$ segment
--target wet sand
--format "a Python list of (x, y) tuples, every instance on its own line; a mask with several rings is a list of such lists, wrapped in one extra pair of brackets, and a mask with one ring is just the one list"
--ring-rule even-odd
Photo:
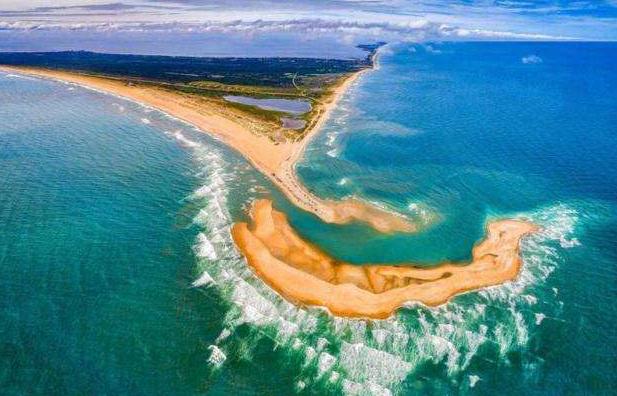
[(342, 80), (323, 101), (314, 104), (318, 113), (309, 123), (309, 130), (300, 142), (275, 142), (269, 138), (265, 124), (217, 102), (149, 85), (137, 83), (128, 84), (121, 79), (93, 76), (72, 72), (26, 67), (0, 66), (0, 70), (11, 73), (19, 73), (77, 84), (116, 95), (153, 107), (189, 123), (219, 139), (239, 152), (252, 163), (255, 168), (272, 180), (279, 189), (297, 206), (316, 215), (322, 220), (329, 223), (344, 224), (355, 221), (364, 222), (381, 232), (416, 232), (416, 226), (407, 218), (356, 199), (347, 199), (340, 201), (324, 200), (311, 193), (298, 179), (295, 169), (295, 165), (301, 157), (307, 144), (320, 129), (341, 96), (360, 75), (370, 69), (365, 69), (349, 75)]
[(383, 319), (393, 315), (397, 309), (414, 301), (431, 307), (446, 303), (452, 296), (513, 280), (519, 275), (522, 263), (519, 250), (520, 241), (524, 236), (537, 230), (537, 226), (528, 222), (516, 220), (495, 221), (487, 225), (486, 237), (472, 249), (472, 260), (468, 263), (441, 263), (435, 266), (422, 268), (411, 263), (392, 265), (354, 265), (336, 260), (312, 244), (303, 240), (289, 224), (285, 215), (272, 207), (272, 201), (260, 200), (255, 202), (251, 212), (252, 224), (238, 223), (233, 226), (232, 233), (235, 242), (246, 258), (249, 265), (260, 278), (288, 300), (299, 305), (324, 307), (334, 315), (345, 317)]

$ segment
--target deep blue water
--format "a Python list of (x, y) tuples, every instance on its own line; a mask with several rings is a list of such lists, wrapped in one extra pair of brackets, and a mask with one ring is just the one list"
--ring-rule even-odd
[[(291, 206), (268, 182), (237, 155), (187, 125), (127, 101), (69, 85), (0, 73), (0, 330), (0, 386), (4, 394), (373, 394), (611, 394), (617, 383), (615, 372), (617, 256), (617, 45), (598, 43), (452, 43), (424, 45), (394, 45), (384, 48), (378, 69), (364, 75), (345, 97), (297, 169), (307, 185), (326, 197), (355, 195), (408, 215), (425, 226), (415, 235), (381, 235), (361, 225), (329, 226)], [(459, 297), (440, 309), (405, 308), (393, 319), (375, 322), (334, 319), (316, 309), (299, 309), (279, 298), (251, 274), (229, 239), (229, 224), (245, 217), (252, 199), (270, 195), (302, 234), (336, 256), (359, 263), (414, 260), (426, 265), (445, 259), (466, 259), (489, 219), (514, 216), (529, 218), (544, 227), (541, 232), (523, 241), (524, 269), (516, 282)]]
[(617, 311), (614, 304), (617, 282), (617, 47), (614, 43), (451, 43), (445, 44), (389, 46), (380, 57), (380, 69), (365, 75), (338, 109), (323, 134), (314, 143), (299, 170), (305, 181), (322, 194), (341, 196), (355, 195), (382, 203), (425, 222), (427, 229), (418, 235), (387, 237), (364, 230), (362, 243), (358, 247), (357, 230), (332, 230), (311, 226), (311, 219), (297, 219), (297, 224), (305, 224), (303, 233), (338, 256), (358, 262), (381, 262), (409, 260), (431, 263), (444, 259), (467, 259), (473, 243), (482, 237), (484, 223), (490, 218), (516, 216), (531, 218), (545, 227), (546, 239), (533, 248), (527, 247), (526, 271), (538, 271), (536, 279), (529, 278), (520, 293), (531, 296), (532, 304), (519, 304), (514, 297), (489, 304), (514, 304), (521, 312), (528, 341), (497, 362), (496, 369), (473, 369), (481, 379), (473, 389), (481, 394), (509, 388), (511, 393), (607, 393), (614, 384)]

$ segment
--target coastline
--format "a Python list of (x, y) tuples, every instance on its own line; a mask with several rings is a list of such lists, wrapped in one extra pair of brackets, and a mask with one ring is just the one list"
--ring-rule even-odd
[[(534, 224), (513, 220), (503, 220), (488, 224), (485, 238), (472, 249), (472, 261), (468, 263), (441, 263), (429, 268), (421, 268), (411, 263), (391, 265), (371, 265), (358, 266), (336, 260), (316, 246), (304, 240), (291, 228), (284, 214), (273, 209), (271, 200), (259, 200), (253, 204), (252, 214), (253, 224), (237, 223), (232, 226), (232, 236), (236, 245), (258, 277), (288, 300), (299, 305), (323, 307), (336, 316), (357, 318), (384, 319), (390, 317), (401, 307), (414, 302), (434, 307), (445, 303), (458, 294), (500, 284), (516, 278), (521, 270), (519, 244), (521, 237), (538, 229)], [(298, 141), (275, 142), (265, 136), (257, 134), (246, 124), (235, 118), (233, 111), (220, 106), (210, 106), (208, 102), (197, 97), (148, 85), (128, 83), (120, 79), (84, 75), (76, 73), (33, 68), (0, 66), (0, 71), (13, 72), (75, 84), (130, 100), (162, 111), (218, 139), (241, 154), (259, 171), (265, 175), (297, 206), (316, 215), (326, 222), (340, 224), (361, 220), (381, 232), (415, 231), (414, 226), (401, 216), (352, 198), (336, 201), (321, 199), (310, 192), (299, 180), (296, 173), (296, 164), (302, 157), (307, 146), (320, 131), (341, 97), (362, 75), (372, 69), (366, 68), (344, 77), (324, 100), (317, 103), (318, 112), (302, 139)]]
[(0, 66), (0, 71), (21, 74), (75, 84), (108, 93), (152, 107), (190, 124), (218, 139), (241, 154), (259, 171), (270, 179), (297, 207), (314, 214), (326, 223), (345, 224), (355, 221), (364, 222), (381, 232), (414, 232), (417, 228), (408, 219), (402, 216), (353, 198), (336, 201), (322, 199), (313, 194), (300, 182), (295, 169), (297, 162), (301, 159), (306, 147), (321, 129), (341, 97), (361, 75), (373, 69), (366, 68), (345, 76), (326, 98), (318, 103), (319, 112), (303, 138), (297, 142), (276, 143), (265, 136), (254, 133), (260, 127), (246, 120), (239, 119), (238, 115), (220, 106), (214, 106), (193, 96), (179, 93), (148, 85), (128, 84), (120, 79), (86, 75), (73, 72), (27, 67)]
[(472, 248), (472, 260), (468, 263), (442, 263), (429, 267), (421, 267), (411, 263), (391, 265), (354, 265), (339, 261), (325, 253), (317, 246), (302, 239), (289, 224), (285, 215), (272, 207), (272, 202), (264, 199), (255, 202), (251, 211), (252, 223), (235, 223), (232, 229), (232, 235), (236, 244), (257, 276), (288, 300), (298, 305), (323, 307), (335, 316), (343, 317), (373, 319), (388, 319), (400, 308), (410, 303), (420, 303), (430, 307), (435, 307), (447, 303), (452, 297), (467, 292), (504, 283), (517, 278), (522, 266), (519, 244), (523, 237), (538, 230), (536, 225), (522, 220), (501, 220), (492, 222), (486, 225), (486, 237)]

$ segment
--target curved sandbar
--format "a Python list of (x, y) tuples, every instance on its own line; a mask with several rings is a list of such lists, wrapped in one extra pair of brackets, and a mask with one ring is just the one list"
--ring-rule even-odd
[(257, 275), (285, 298), (297, 304), (324, 307), (336, 316), (382, 319), (389, 317), (404, 304), (414, 301), (430, 306), (436, 306), (447, 302), (452, 296), (468, 291), (503, 283), (516, 278), (520, 270), (522, 262), (519, 253), (519, 244), (522, 237), (537, 230), (537, 226), (528, 222), (515, 220), (494, 221), (488, 225), (486, 238), (472, 249), (472, 262), (463, 264), (444, 263), (434, 267), (422, 268), (410, 264), (392, 265), (353, 265), (334, 259), (314, 245), (303, 240), (290, 226), (285, 215), (272, 207), (272, 201), (260, 200), (255, 202), (251, 212), (253, 224), (238, 223), (233, 226), (232, 233), (235, 242)]
[(158, 109), (195, 126), (201, 130), (214, 136), (239, 152), (253, 164), (255, 168), (272, 180), (279, 189), (297, 206), (316, 215), (325, 222), (343, 224), (355, 221), (365, 222), (381, 232), (411, 232), (416, 230), (415, 226), (406, 218), (355, 199), (348, 199), (341, 201), (323, 200), (313, 194), (300, 183), (295, 171), (295, 166), (309, 141), (319, 130), (340, 97), (360, 74), (371, 69), (364, 69), (345, 77), (323, 101), (316, 104), (317, 116), (311, 120), (309, 128), (301, 141), (276, 142), (261, 133), (267, 127), (239, 112), (195, 95), (190, 95), (148, 84), (133, 83), (127, 84), (123, 79), (85, 75), (79, 73), (28, 67), (0, 66), (0, 70), (25, 74), (73, 83), (114, 94)]

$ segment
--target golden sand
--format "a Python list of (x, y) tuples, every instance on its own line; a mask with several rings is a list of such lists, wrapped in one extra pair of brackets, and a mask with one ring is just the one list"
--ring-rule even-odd
[(121, 79), (102, 77), (63, 71), (26, 67), (0, 66), (0, 70), (25, 74), (73, 83), (107, 92), (153, 107), (191, 124), (221, 140), (239, 152), (254, 165), (256, 169), (271, 179), (284, 194), (297, 206), (316, 215), (325, 222), (343, 224), (355, 221), (365, 222), (381, 232), (415, 232), (415, 226), (406, 218), (355, 199), (348, 199), (341, 201), (324, 200), (314, 195), (300, 183), (295, 171), (295, 165), (301, 157), (308, 142), (319, 130), (340, 97), (364, 70), (349, 75), (321, 102), (317, 104), (317, 116), (312, 120), (310, 128), (301, 142), (275, 142), (268, 137), (258, 132), (264, 128), (263, 124), (225, 106), (194, 95), (185, 94), (151, 85), (136, 83), (128, 84)]
[(514, 280), (518, 276), (521, 266), (519, 246), (521, 238), (538, 229), (535, 225), (524, 221), (510, 220), (495, 221), (488, 225), (486, 238), (474, 247), (471, 263), (443, 263), (433, 267), (423, 268), (411, 264), (389, 265), (354, 265), (336, 260), (314, 245), (303, 240), (290, 226), (284, 214), (274, 209), (270, 200), (258, 200), (252, 208), (252, 224), (238, 223), (233, 226), (232, 233), (235, 242), (257, 275), (288, 300), (300, 305), (325, 307), (336, 316), (382, 319), (389, 317), (400, 307), (411, 302), (419, 302), (429, 306), (436, 306), (447, 302), (451, 297), (461, 293)]
[[(494, 222), (488, 225), (486, 238), (472, 249), (472, 262), (463, 264), (443, 263), (435, 267), (421, 268), (410, 264), (357, 266), (335, 260), (317, 247), (301, 239), (290, 226), (284, 214), (273, 209), (270, 200), (260, 200), (255, 203), (252, 212), (253, 224), (237, 223), (232, 230), (234, 240), (252, 268), (263, 280), (289, 300), (301, 305), (320, 306), (339, 316), (373, 318), (387, 318), (406, 303), (415, 301), (430, 306), (441, 305), (454, 295), (516, 279), (520, 270), (519, 243), (521, 238), (537, 229), (534, 225), (523, 221), (507, 220)], [(120, 79), (91, 76), (77, 73), (25, 67), (0, 66), (0, 70), (21, 73), (73, 83), (111, 93), (153, 107), (189, 123), (212, 135), (238, 151), (278, 186), (295, 205), (316, 215), (326, 222), (342, 224), (360, 220), (383, 232), (415, 231), (415, 227), (408, 219), (355, 199), (339, 201), (322, 200), (307, 190), (297, 179), (295, 167), (310, 139), (317, 133), (342, 94), (364, 70), (353, 74), (342, 81), (325, 101), (317, 104), (317, 114), (304, 138), (299, 142), (275, 142), (263, 134), (264, 125), (219, 103), (151, 85), (137, 83), (129, 84)]]

